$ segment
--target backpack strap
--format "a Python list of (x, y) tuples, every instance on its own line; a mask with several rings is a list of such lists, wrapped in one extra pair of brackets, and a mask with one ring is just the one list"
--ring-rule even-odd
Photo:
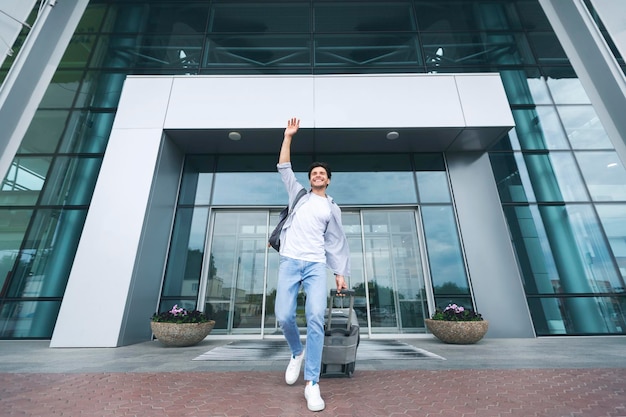
[(294, 209), (297, 203), (307, 192), (305, 188), (302, 188), (298, 193), (291, 207), (290, 211), (291, 213)]

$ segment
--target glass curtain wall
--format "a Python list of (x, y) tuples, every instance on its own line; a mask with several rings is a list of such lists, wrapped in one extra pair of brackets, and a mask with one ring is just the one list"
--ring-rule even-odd
[[(117, 0), (91, 0), (0, 189), (0, 338), (50, 338), (108, 137), (126, 74), (236, 74), (437, 73), (500, 72), (518, 126), (490, 152), (536, 328), (538, 334), (601, 334), (624, 333), (624, 231), (619, 226), (626, 215), (624, 170), (537, 0), (475, 0), (335, 1)], [(12, 61), (7, 59), (0, 71), (2, 79)], [(579, 314), (583, 307), (593, 313)], [(24, 33), (15, 45), (23, 43)]]

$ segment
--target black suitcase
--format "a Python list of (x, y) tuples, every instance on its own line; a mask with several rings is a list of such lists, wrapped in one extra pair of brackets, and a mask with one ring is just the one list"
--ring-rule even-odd
[[(339, 377), (343, 376), (352, 377), (355, 369), (357, 347), (360, 341), (360, 330), (357, 316), (354, 307), (354, 298), (355, 292), (352, 290), (342, 290), (339, 296), (335, 290), (331, 290), (330, 295), (330, 305), (325, 315), (325, 333), (320, 377)], [(344, 304), (349, 302), (349, 307), (345, 309)]]

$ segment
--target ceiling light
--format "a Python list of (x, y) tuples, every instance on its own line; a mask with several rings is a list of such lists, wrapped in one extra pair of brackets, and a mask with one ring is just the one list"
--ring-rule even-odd
[(232, 131), (228, 133), (228, 137), (230, 140), (237, 141), (241, 139), (241, 134), (238, 132), (236, 131)]
[(616, 167), (618, 164), (614, 162), (612, 163), (610, 163), (606, 166), (609, 168)]
[(391, 131), (387, 133), (386, 138), (389, 140), (394, 140), (398, 138), (399, 137), (399, 133), (395, 131)]

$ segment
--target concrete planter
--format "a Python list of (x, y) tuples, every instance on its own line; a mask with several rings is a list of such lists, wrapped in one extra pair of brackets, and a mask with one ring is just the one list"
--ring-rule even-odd
[(152, 331), (155, 336), (160, 342), (166, 346), (174, 346), (178, 347), (191, 346), (196, 344), (203, 340), (212, 330), (216, 322), (212, 320), (204, 323), (178, 323), (158, 322), (150, 321)]
[(476, 321), (450, 321), (425, 319), (427, 329), (436, 337), (444, 343), (455, 344), (472, 344), (477, 342), (483, 338), (488, 329), (488, 320)]

